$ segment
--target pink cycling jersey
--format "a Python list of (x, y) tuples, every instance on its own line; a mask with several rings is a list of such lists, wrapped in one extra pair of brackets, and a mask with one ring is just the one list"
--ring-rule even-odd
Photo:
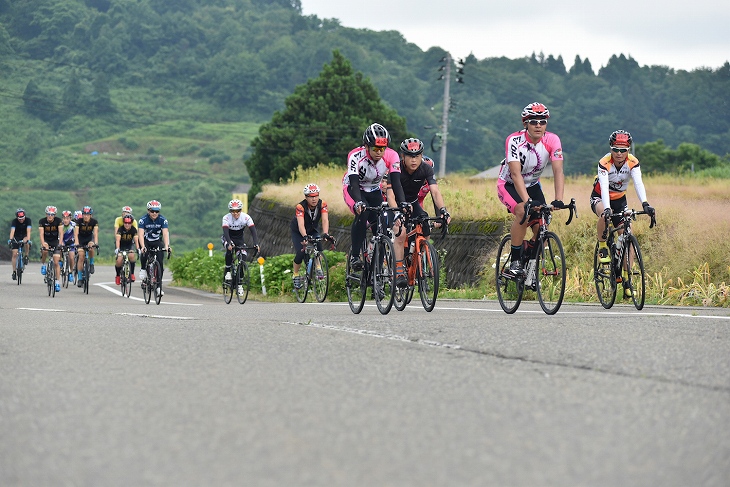
[(361, 191), (372, 192), (380, 189), (380, 183), (385, 175), (394, 172), (400, 172), (400, 159), (398, 153), (392, 149), (386, 148), (382, 158), (376, 163), (369, 156), (367, 147), (363, 146), (351, 150), (348, 155), (347, 172), (343, 178), (343, 190), (350, 186), (349, 176), (357, 173), (359, 181), (359, 186)]
[(521, 165), (521, 172), (526, 188), (539, 183), (539, 178), (549, 161), (563, 160), (562, 147), (559, 137), (553, 133), (547, 131), (536, 145), (528, 141), (526, 130), (521, 130), (510, 135), (506, 140), (506, 158), (498, 178), (512, 184), (513, 182), (509, 166), (509, 161), (519, 161)]

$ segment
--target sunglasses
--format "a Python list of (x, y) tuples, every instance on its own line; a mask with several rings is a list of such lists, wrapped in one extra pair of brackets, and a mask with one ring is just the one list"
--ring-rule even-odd
[(538, 126), (546, 125), (547, 124), (547, 120), (541, 119), (531, 119), (527, 121), (529, 125)]
[(387, 147), (382, 147), (374, 146), (370, 148), (370, 149), (375, 152), (384, 152), (386, 148)]
[(613, 152), (620, 153), (624, 153), (628, 151), (629, 149), (627, 148), (611, 147), (611, 151)]
[(150, 213), (159, 213), (159, 210), (149, 210)]
[(241, 213), (242, 210), (232, 210), (229, 212), (234, 213)]

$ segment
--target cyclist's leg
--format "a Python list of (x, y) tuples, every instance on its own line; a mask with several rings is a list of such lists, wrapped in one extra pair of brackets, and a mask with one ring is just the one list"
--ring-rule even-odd
[(293, 286), (297, 288), (301, 287), (301, 283), (302, 279), (300, 273), (301, 266), (305, 253), (303, 247), (304, 238), (299, 232), (297, 222), (294, 220), (290, 226), (292, 243), (295, 254), (293, 261), (292, 273), (293, 279)]

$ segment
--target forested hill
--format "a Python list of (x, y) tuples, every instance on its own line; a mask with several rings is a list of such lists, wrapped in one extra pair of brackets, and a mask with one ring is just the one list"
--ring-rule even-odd
[[(395, 31), (379, 32), (342, 27), (337, 20), (302, 15), (300, 0), (0, 0), (0, 112), (3, 135), (0, 141), (0, 162), (31, 161), (48, 148), (100, 139), (134, 128), (170, 121), (223, 122), (266, 122), (298, 85), (317, 75), (336, 48), (379, 89), (380, 96), (407, 120), (409, 130), (430, 143), (439, 127), (444, 83), (438, 80), (443, 49), (436, 47), (424, 52)], [(519, 110), (535, 99), (547, 103), (553, 115), (549, 128), (562, 137), (568, 172), (591, 172), (598, 157), (605, 153), (608, 135), (617, 128), (630, 130), (639, 144), (661, 139), (671, 149), (686, 141), (721, 156), (730, 153), (730, 64), (689, 72), (661, 66), (642, 66), (619, 52), (595, 73), (589, 59), (566, 60), (541, 53), (525, 59), (466, 59), (462, 83), (452, 83), (448, 154), (448, 170), (481, 170), (501, 160), (505, 136), (519, 127)]]

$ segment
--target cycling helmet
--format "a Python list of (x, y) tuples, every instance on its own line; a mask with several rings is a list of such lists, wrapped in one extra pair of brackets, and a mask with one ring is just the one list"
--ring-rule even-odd
[(155, 200), (151, 200), (146, 205), (148, 210), (160, 211), (161, 207), (161, 203), (159, 201)]
[(124, 206), (122, 209), (122, 213), (123, 215), (127, 214), (131, 215), (133, 212), (131, 207), (129, 206)]
[(538, 102), (534, 102), (527, 105), (523, 110), (521, 114), (523, 122), (529, 119), (534, 118), (539, 118), (546, 119), (550, 118), (550, 112), (544, 104)]
[(82, 214), (81, 210), (76, 210), (77, 211), (74, 211), (73, 217), (75, 220), (79, 220), (77, 219), (81, 218)]
[(408, 138), (403, 141), (400, 146), (400, 149), (403, 154), (407, 154), (413, 156), (415, 156), (423, 153), (424, 147), (422, 141), (416, 138)]
[(131, 215), (125, 215), (123, 218), (123, 223), (133, 223), (134, 219)]
[(388, 146), (391, 140), (390, 134), (385, 127), (377, 123), (372, 123), (365, 131), (362, 138), (363, 145), (370, 147), (378, 146), (383, 147)]
[(304, 195), (307, 196), (318, 196), (320, 192), (320, 190), (319, 186), (313, 183), (309, 183), (311, 184), (306, 185), (304, 189)]
[(619, 146), (630, 147), (632, 143), (632, 137), (630, 133), (626, 131), (622, 130), (617, 130), (612, 133), (609, 138), (609, 146)]
[(49, 206), (46, 207), (45, 210), (46, 215), (53, 216), (55, 216), (57, 212), (57, 208), (54, 206), (49, 205)]
[(72, 212), (68, 210), (64, 210), (62, 213), (62, 216), (65, 217), (72, 217)]
[(26, 216), (25, 211), (23, 208), (18, 208), (16, 211), (16, 217), (19, 218), (23, 218)]
[(93, 209), (89, 206), (84, 206), (82, 209), (82, 215), (92, 215), (93, 213)]
[(233, 211), (234, 210), (238, 211), (242, 211), (243, 207), (243, 204), (241, 200), (237, 199), (234, 199), (229, 202), (228, 207), (229, 211)]

